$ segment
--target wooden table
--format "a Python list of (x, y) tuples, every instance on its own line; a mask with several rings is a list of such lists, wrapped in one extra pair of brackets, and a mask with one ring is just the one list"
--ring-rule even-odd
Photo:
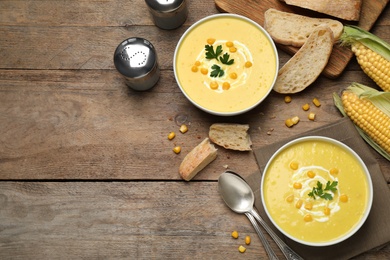
[[(176, 30), (166, 31), (155, 27), (143, 0), (98, 1), (86, 0), (55, 1), (51, 0), (34, 1), (2, 0), (0, 6), (0, 259), (52, 259), (63, 258), (104, 259), (108, 258), (217, 259), (228, 257), (251, 259), (265, 258), (266, 254), (250, 223), (244, 216), (233, 213), (224, 204), (217, 191), (217, 178), (227, 167), (247, 176), (258, 169), (253, 154), (228, 151), (220, 147), (218, 158), (190, 182), (183, 182), (178, 173), (178, 167), (185, 155), (207, 135), (209, 126), (216, 122), (249, 123), (254, 148), (339, 120), (341, 116), (333, 104), (332, 93), (341, 91), (353, 81), (373, 86), (373, 82), (362, 72), (355, 60), (350, 62), (345, 72), (336, 80), (321, 76), (308, 90), (294, 96), (291, 104), (285, 104), (281, 95), (272, 92), (266, 101), (248, 113), (234, 117), (218, 117), (207, 114), (194, 107), (181, 93), (175, 81), (172, 68), (173, 53), (179, 38), (188, 27), (201, 18), (218, 12), (212, 0), (188, 1), (190, 13), (186, 23)], [(128, 89), (113, 65), (113, 54), (116, 47), (122, 40), (135, 36), (142, 37), (151, 41), (157, 49), (161, 74), (158, 84), (148, 92), (135, 92)], [(315, 122), (302, 119), (300, 123), (292, 128), (284, 127), (286, 116), (297, 115), (304, 119), (305, 114), (299, 107), (317, 96), (322, 103)], [(372, 31), (390, 43), (390, 8), (388, 5)], [(236, 249), (242, 241), (232, 239), (230, 233), (234, 230), (252, 236), (252, 242), (243, 256)], [(390, 245), (377, 249), (356, 257), (356, 259), (390, 258)], [(188, 117), (189, 132), (180, 135), (175, 119), (179, 115)], [(390, 183), (390, 163), (374, 152), (386, 180)], [(280, 63), (283, 64), (291, 57), (280, 50)], [(179, 133), (173, 141), (167, 140), (167, 134), (172, 131)], [(183, 151), (178, 155), (172, 152), (173, 145), (180, 145)]]

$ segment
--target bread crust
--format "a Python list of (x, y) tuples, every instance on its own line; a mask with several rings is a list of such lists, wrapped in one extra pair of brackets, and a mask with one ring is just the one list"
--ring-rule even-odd
[(199, 172), (203, 169), (214, 160), (216, 159), (217, 155), (217, 149), (210, 142), (209, 138), (205, 138), (205, 139), (189, 152), (185, 157), (179, 167), (179, 172), (181, 176), (185, 181), (189, 181)]
[(319, 26), (312, 33), (306, 42), (292, 58), (279, 70), (277, 79), (273, 88), (277, 93), (290, 94), (299, 92), (303, 90), (315, 81), (321, 73), (327, 64), (333, 49), (333, 34), (328, 26)]
[(333, 33), (334, 41), (338, 40), (341, 35), (343, 31), (343, 24), (336, 20), (332, 19), (318, 18), (314, 18), (297, 14), (285, 12), (273, 8), (269, 8), (264, 14), (264, 29), (268, 32), (275, 42), (285, 45), (289, 45), (297, 47), (301, 47), (306, 41), (310, 35), (318, 26), (325, 25), (329, 26)]

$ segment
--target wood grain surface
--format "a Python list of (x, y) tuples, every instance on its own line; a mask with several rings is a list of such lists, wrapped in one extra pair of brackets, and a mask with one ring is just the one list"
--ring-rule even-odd
[[(213, 0), (188, 1), (189, 15), (184, 25), (176, 30), (166, 31), (155, 27), (143, 0), (123, 0), (113, 1), (75, 0), (55, 1), (1, 0), (0, 6), (0, 259), (224, 259), (228, 257), (244, 259), (266, 259), (266, 254), (250, 223), (244, 216), (231, 212), (223, 203), (217, 191), (217, 178), (227, 168), (235, 170), (245, 177), (259, 169), (251, 152), (234, 152), (219, 147), (217, 159), (201, 172), (190, 182), (184, 182), (177, 172), (183, 157), (206, 136), (210, 125), (217, 122), (248, 123), (254, 148), (259, 147), (338, 120), (342, 117), (333, 104), (332, 93), (339, 93), (353, 81), (375, 87), (353, 59), (337, 79), (322, 76), (303, 92), (292, 96), (293, 102), (286, 104), (283, 100), (284, 96), (273, 92), (263, 103), (248, 113), (233, 117), (219, 117), (207, 114), (194, 107), (183, 95), (176, 84), (172, 68), (173, 53), (177, 42), (186, 29), (200, 19), (219, 12)], [(161, 76), (156, 86), (147, 92), (135, 92), (128, 89), (113, 64), (113, 54), (116, 47), (122, 40), (135, 36), (144, 37), (152, 42), (158, 53)], [(390, 9), (387, 5), (373, 28), (375, 34), (390, 42)], [(355, 257), (355, 259), (390, 259), (390, 244)], [(317, 115), (315, 122), (306, 119), (307, 113), (300, 107), (317, 96), (322, 104), (320, 108), (311, 108)], [(234, 230), (253, 238), (244, 255), (236, 250), (243, 241), (231, 239), (230, 233)], [(390, 163), (368, 146), (366, 147), (374, 153), (386, 182), (390, 184)], [(180, 135), (176, 116), (186, 116), (189, 132)], [(285, 127), (284, 120), (293, 115), (301, 116), (301, 122), (292, 128)], [(279, 48), (280, 64), (284, 64), (292, 56)], [(182, 146), (182, 152), (177, 155), (171, 151), (176, 144)], [(178, 135), (170, 142), (166, 136), (173, 130)], [(279, 257), (283, 257), (275, 243), (271, 242)]]
[[(336, 18), (324, 15), (310, 10), (289, 5), (282, 1), (278, 0), (253, 1), (241, 0), (229, 1), (231, 0), (215, 0), (217, 7), (220, 11), (239, 14), (250, 18), (263, 26), (264, 24), (264, 12), (270, 8), (274, 8), (282, 11), (289, 12), (312, 17), (321, 17), (336, 19)], [(357, 22), (344, 21), (339, 19), (343, 24), (354, 24), (369, 31), (374, 25), (376, 21), (389, 1), (390, 0), (362, 0), (361, 16), (359, 21)], [(349, 50), (336, 44), (334, 47), (332, 54), (326, 67), (323, 74), (331, 78), (336, 78), (341, 75), (353, 55)], [(284, 45), (279, 45), (279, 47), (292, 55), (298, 51), (298, 48)]]

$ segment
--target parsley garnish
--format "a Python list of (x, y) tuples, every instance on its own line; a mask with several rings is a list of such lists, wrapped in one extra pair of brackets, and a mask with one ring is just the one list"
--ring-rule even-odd
[(211, 67), (213, 69), (210, 74), (211, 77), (220, 77), (224, 75), (224, 71), (221, 68), (221, 67), (215, 64)]
[(232, 65), (234, 63), (234, 59), (229, 60), (230, 56), (228, 53), (226, 53), (222, 56), (224, 57), (219, 57), (220, 61), (224, 64), (228, 65)]
[(314, 198), (315, 200), (317, 196), (318, 197), (327, 200), (332, 200), (333, 198), (331, 194), (326, 192), (326, 191), (330, 191), (334, 192), (338, 190), (337, 189), (336, 187), (338, 183), (337, 181), (330, 182), (330, 181), (327, 182), (325, 187), (323, 190), (323, 185), (321, 182), (317, 181), (317, 185), (315, 188), (314, 186), (312, 190), (309, 194), (308, 192), (308, 196)]
[(217, 59), (218, 61), (218, 57), (222, 52), (222, 45), (218, 45), (215, 51), (214, 50), (214, 49), (212, 45), (205, 45), (206, 54), (205, 52), (205, 54), (207, 59)]

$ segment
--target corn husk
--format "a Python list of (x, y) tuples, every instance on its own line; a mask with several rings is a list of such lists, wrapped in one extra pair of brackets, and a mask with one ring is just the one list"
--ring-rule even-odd
[[(383, 92), (366, 86), (358, 83), (354, 82), (345, 90), (351, 91), (357, 95), (360, 98), (368, 99), (371, 102), (379, 109), (385, 113), (390, 118), (390, 92)], [(359, 133), (364, 140), (374, 149), (385, 158), (390, 161), (390, 154), (388, 153), (380, 146), (368, 135), (360, 128), (356, 125), (355, 125)], [(343, 116), (348, 117), (345, 111), (340, 97), (337, 93), (333, 93), (334, 104), (339, 110)]]
[(390, 44), (373, 34), (357, 26), (349, 25), (345, 25), (340, 40), (341, 45), (351, 45), (357, 41), (363, 44), (367, 47), (376, 52), (389, 61), (390, 61)]

